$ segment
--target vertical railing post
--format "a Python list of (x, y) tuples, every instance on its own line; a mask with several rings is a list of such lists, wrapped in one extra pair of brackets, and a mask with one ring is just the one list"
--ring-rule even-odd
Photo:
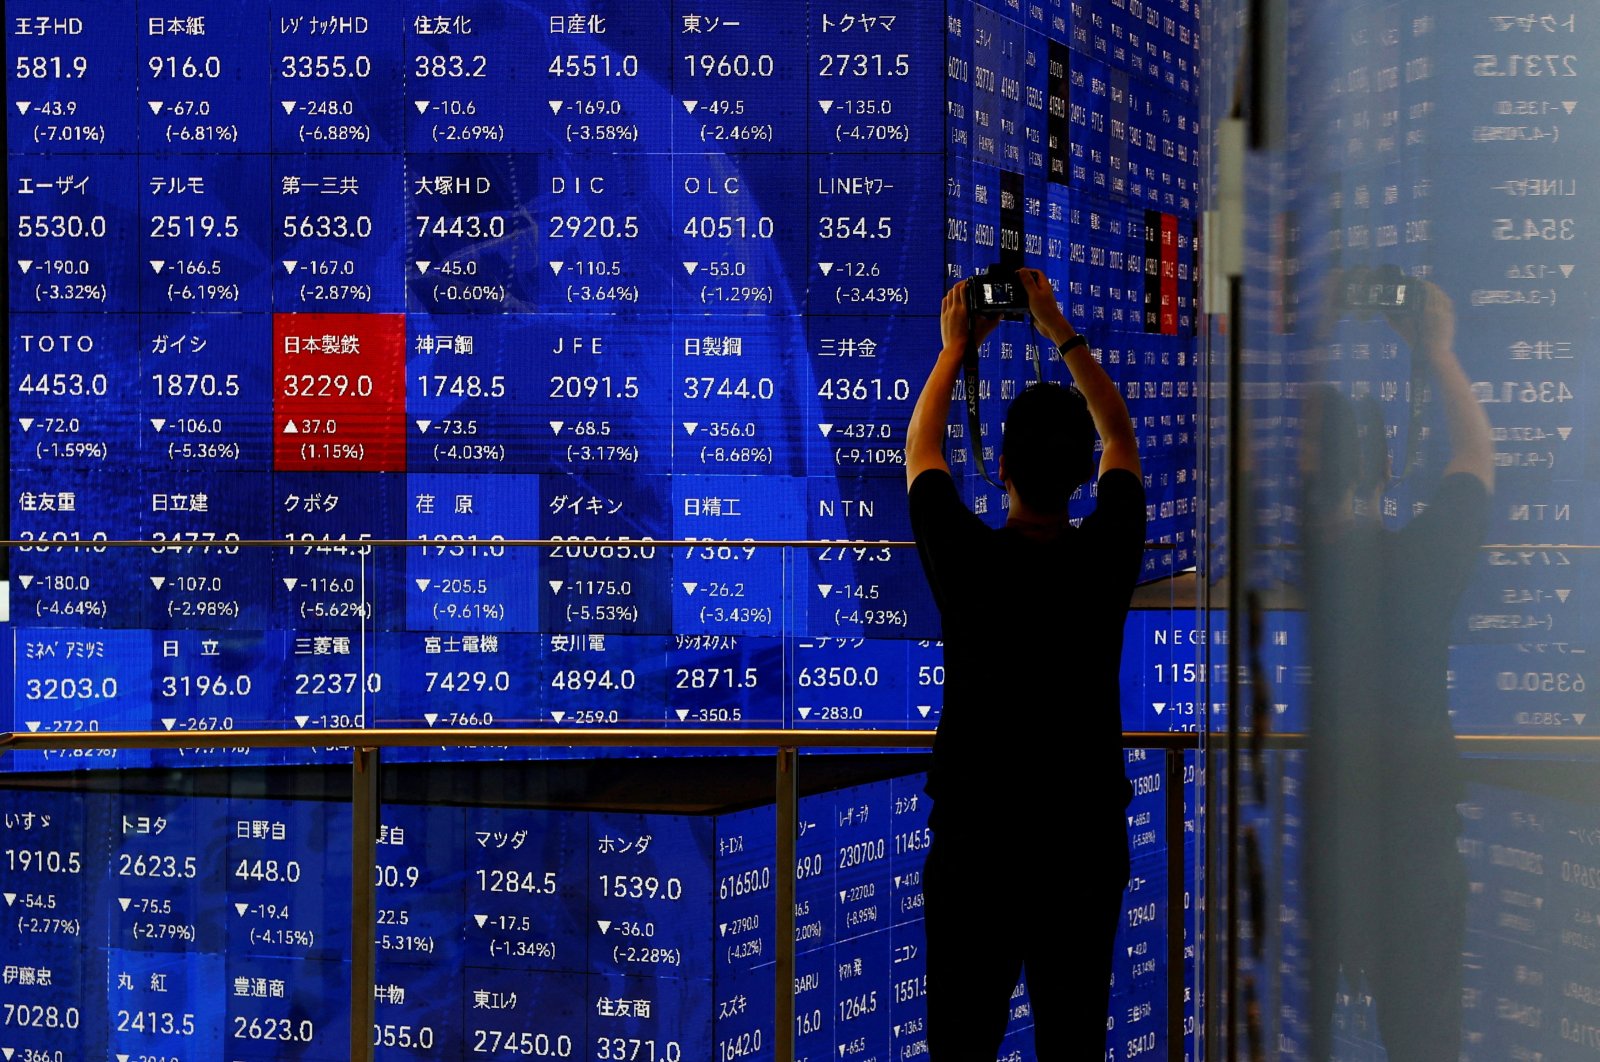
[(379, 753), (376, 748), (355, 747), (352, 751), (352, 851), (351, 916), (350, 1044), (349, 1057), (353, 1062), (371, 1062), (373, 1054), (375, 959), (375, 866), (380, 814), (378, 782)]
[(1169, 1062), (1183, 1062), (1187, 980), (1184, 975), (1185, 935), (1189, 913), (1183, 904), (1185, 887), (1184, 862), (1184, 841), (1185, 837), (1183, 751), (1177, 747), (1166, 750), (1165, 825), (1167, 908), (1166, 934), (1167, 982), (1167, 1033)]
[(796, 1030), (794, 1011), (795, 947), (795, 903), (798, 821), (797, 748), (790, 746), (778, 747), (776, 761), (776, 936), (774, 984), (775, 1000), (775, 1062), (793, 1062)]

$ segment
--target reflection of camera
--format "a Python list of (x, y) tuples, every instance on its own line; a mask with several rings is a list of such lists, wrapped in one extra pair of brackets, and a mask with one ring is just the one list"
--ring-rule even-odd
[(1392, 317), (1410, 317), (1420, 310), (1421, 292), (1397, 266), (1391, 264), (1377, 267), (1357, 267), (1345, 271), (1340, 280), (1341, 288), (1339, 293), (1342, 310), (1360, 321), (1369, 319), (1376, 313), (1381, 312)]
[(995, 264), (975, 274), (966, 284), (967, 306), (970, 313), (988, 316), (1002, 316), (1011, 320), (1022, 320), (1029, 306), (1027, 291), (1022, 285), (1018, 270)]

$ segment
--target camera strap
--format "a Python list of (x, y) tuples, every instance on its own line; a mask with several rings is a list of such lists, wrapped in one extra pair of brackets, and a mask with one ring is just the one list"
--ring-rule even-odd
[(963, 371), (966, 409), (967, 413), (968, 450), (982, 478), (997, 490), (1002, 488), (989, 473), (984, 458), (981, 432), (979, 355), (978, 346), (969, 323), (963, 359)]
[[(1413, 469), (1420, 455), (1427, 373), (1426, 356), (1418, 349), (1409, 350), (1410, 366), (1408, 393), (1408, 420), (1403, 461), (1396, 462), (1398, 469), (1396, 479), (1404, 479)], [(1416, 314), (1419, 328), (1426, 328), (1427, 288), (1418, 284), (1416, 296)], [(1426, 341), (1426, 336), (1418, 336)]]
[[(980, 399), (980, 379), (978, 346), (969, 327), (963, 355), (963, 374), (967, 417), (968, 449), (981, 477), (997, 490), (1003, 490), (1002, 485), (991, 476), (984, 461), (981, 430)], [(1045, 342), (1034, 362), (1035, 382), (1041, 385), (1044, 381), (1043, 364), (1049, 344)]]

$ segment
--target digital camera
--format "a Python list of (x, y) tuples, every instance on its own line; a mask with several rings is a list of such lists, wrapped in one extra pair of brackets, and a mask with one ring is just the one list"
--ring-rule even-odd
[(1396, 266), (1391, 264), (1378, 267), (1360, 267), (1346, 270), (1340, 279), (1341, 287), (1339, 295), (1343, 313), (1365, 321), (1380, 312), (1392, 317), (1405, 318), (1420, 310), (1420, 299), (1413, 296), (1418, 294), (1409, 277)]
[(1001, 265), (993, 265), (973, 275), (966, 284), (966, 299), (969, 312), (978, 315), (1003, 317), (1010, 320), (1022, 320), (1029, 308), (1028, 294), (1021, 281), (1018, 270)]

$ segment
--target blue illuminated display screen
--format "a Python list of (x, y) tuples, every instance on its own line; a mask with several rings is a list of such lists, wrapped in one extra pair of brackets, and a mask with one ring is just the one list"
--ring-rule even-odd
[[(11, 730), (510, 726), (929, 727), (939, 720), (943, 677), (938, 617), (907, 539), (902, 433), (938, 347), (937, 304), (950, 283), (994, 263), (1044, 269), (1127, 399), (1139, 432), (1151, 512), (1145, 579), (1193, 566), (1197, 10), (1174, 3), (674, 2), (7, 2), (8, 496), (9, 564)], [(772, 809), (689, 816), (399, 804), (385, 805), (377, 865), (375, 1042), (378, 1058), (760, 1059), (774, 1057)], [(16, 789), (0, 791), (0, 1049), (8, 1058), (347, 1059), (350, 808), (319, 801)], [(801, 805), (795, 1029), (803, 1057), (911, 1058), (927, 1050), (921, 888), (928, 803), (917, 776), (811, 797)], [(1121, 937), (1108, 1046), (1156, 1051), (1166, 1023), (1164, 766), (1139, 759), (1129, 824), (1135, 871)], [(978, 434), (958, 411), (948, 431), (951, 465), (974, 507), (998, 522), (1004, 497), (985, 484), (1006, 401), (1033, 377), (1041, 345), (1027, 325), (1006, 323), (983, 349)], [(1136, 613), (1123, 678), (1130, 726), (1193, 729), (1194, 631)], [(9, 753), (5, 769), (315, 763), (319, 750)], [(1017, 997), (1006, 1050), (1031, 1052), (1029, 1004)], [(761, 550), (746, 540), (837, 540), (827, 548)], [(58, 540), (159, 540), (161, 548), (51, 545)], [(613, 539), (697, 540), (691, 548), (607, 544)], [(517, 548), (504, 540), (560, 538), (561, 547)]]
[[(904, 496), (902, 433), (938, 346), (937, 305), (949, 283), (995, 262), (1044, 268), (1126, 396), (1140, 431), (1151, 515), (1146, 579), (1192, 566), (1196, 153), (1193, 93), (1196, 13), (1187, 5), (952, 4), (936, 18), (923, 3), (616, 3), (35, 3), (7, 3), (10, 529), (10, 579), (15, 730), (547, 725), (924, 726), (938, 721), (938, 618), (913, 552), (870, 544), (911, 538)], [(1042, 342), (1026, 323), (1005, 323), (983, 350), (979, 438), (953, 414), (950, 460), (976, 508), (999, 520), (1003, 497), (978, 476), (977, 455), (992, 469), (1005, 401), (1032, 378)], [(784, 551), (743, 546), (742, 540), (851, 540), (851, 546)], [(59, 540), (160, 540), (162, 548), (49, 546)], [(703, 540), (695, 547), (605, 546), (616, 539)], [(573, 545), (518, 549), (500, 541), (559, 538)], [(135, 767), (143, 753), (73, 758)], [(252, 539), (296, 543), (292, 550), (233, 546)], [(1066, 378), (1048, 349), (1046, 377)], [(419, 545), (365, 549), (374, 538)]]
[[(571, 811), (516, 807), (386, 804), (376, 849), (374, 1045), (377, 1059), (447, 1058), (658, 1059), (773, 1058), (774, 822), (771, 806), (711, 815)], [(21, 1058), (155, 1057), (180, 1060), (347, 1060), (349, 1052), (351, 818), (348, 803), (136, 792), (61, 792), (0, 788), (0, 938), (9, 944), (0, 969), (0, 1049)], [(930, 836), (922, 775), (808, 795), (800, 802), (796, 903), (796, 1057), (914, 1057), (927, 1051), (922, 869)], [(1193, 877), (1192, 827), (1181, 851), (1167, 852), (1163, 759), (1132, 754), (1128, 773), (1142, 789), (1128, 809), (1133, 872), (1117, 941), (1108, 1045), (1159, 1044), (1166, 1038), (1168, 904), (1166, 860), (1184, 859)], [(1032, 1015), (1025, 991), (1014, 998), (1005, 1051), (1032, 1059)], [(1186, 785), (1187, 817), (1193, 826), (1192, 785)]]

